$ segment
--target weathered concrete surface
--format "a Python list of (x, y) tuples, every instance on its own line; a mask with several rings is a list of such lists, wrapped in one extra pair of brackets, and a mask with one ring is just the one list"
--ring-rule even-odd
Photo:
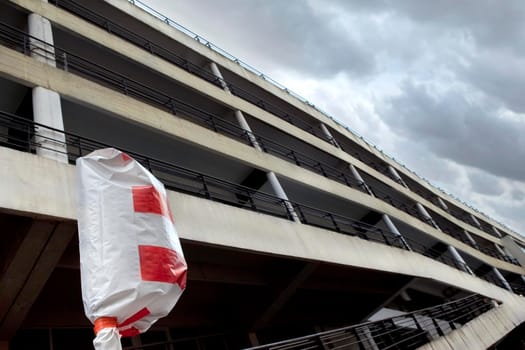
[[(14, 3), (28, 10), (39, 14), (116, 52), (125, 52), (128, 57), (168, 77), (177, 77), (177, 81), (195, 90), (222, 104), (245, 112), (293, 136), (303, 140), (322, 150), (350, 163), (376, 177), (415, 201), (420, 202), (461, 227), (490, 241), (498, 242), (498, 239), (484, 232), (478, 228), (455, 218), (431, 202), (408, 190), (393, 180), (337, 148), (298, 128), (291, 127), (289, 123), (239, 98), (234, 96), (155, 56), (151, 55), (146, 51), (117, 37), (98, 27), (81, 20), (75, 16), (54, 6), (41, 1), (21, 0), (10, 0)], [(329, 125), (397, 169), (405, 175), (411, 177), (432, 192), (449, 200), (468, 212), (473, 213), (471, 209), (438, 191), (405, 169), (400, 168), (397, 164), (376, 149), (343, 128), (311, 107), (301, 102), (255, 75), (185, 35), (125, 1), (113, 0), (108, 2), (116, 6), (164, 34), (174, 38), (192, 50), (205, 56), (240, 75), (308, 113)], [(489, 218), (485, 219), (505, 232), (507, 231), (500, 225)]]
[(494, 344), (515, 328), (525, 321), (523, 315), (525, 311), (524, 298), (516, 296), (506, 298), (503, 304), (472, 320), (462, 327), (419, 348), (422, 350), (433, 350), (438, 349), (451, 350), (466, 349), (464, 350), (486, 349)]
[[(422, 223), (412, 216), (380, 200), (314, 173), (266, 153), (259, 152), (254, 148), (200, 126), (182, 118), (177, 118), (166, 112), (75, 75), (62, 71), (6, 48), (0, 46), (0, 75), (4, 75), (30, 86), (38, 85), (56, 91), (65, 97), (103, 110), (107, 113), (131, 120), (157, 130), (161, 130), (167, 134), (208, 149), (213, 152), (219, 152), (262, 170), (271, 171), (309, 186), (314, 183), (318, 189), (382, 212), (400, 220), (482, 260), (501, 269), (523, 274), (522, 268), (486, 255), (458, 240)], [(7, 172), (8, 177), (13, 175)]]
[[(503, 302), (502, 306), (459, 330), (428, 349), (473, 349), (472, 343), (484, 348), (501, 338), (514, 327), (525, 320), (525, 299), (485, 281), (416, 253), (407, 251), (313, 227), (192, 196), (170, 191), (168, 195), (179, 235), (182, 239), (233, 248), (313, 261), (318, 261), (365, 268), (443, 281), (453, 286), (471, 291)], [(76, 219), (75, 167), (33, 155), (0, 147), (0, 177), (4, 180), (0, 186), (0, 207), (30, 215), (43, 215), (61, 219)], [(47, 176), (33, 176), (42, 172)]]
[[(502, 295), (512, 294), (485, 281), (416, 253), (406, 251), (321, 229), (192, 196), (170, 191), (169, 196), (176, 222), (182, 238), (190, 240), (304, 259), (330, 262), (394, 272), (446, 281), (458, 287), (480, 292), (495, 299), (501, 299)], [(56, 218), (60, 220), (76, 220), (76, 167), (33, 155), (0, 147), (0, 178), (4, 179), (0, 187), (0, 208), (23, 213), (30, 216), (44, 216)], [(46, 174), (46, 176), (34, 176), (34, 174)], [(520, 267), (510, 265), (516, 269)]]
[(520, 247), (514, 240), (511, 236), (506, 236), (501, 239), (501, 242), (506, 249), (511, 253), (513, 257), (515, 257), (522, 266), (525, 266), (525, 253)]

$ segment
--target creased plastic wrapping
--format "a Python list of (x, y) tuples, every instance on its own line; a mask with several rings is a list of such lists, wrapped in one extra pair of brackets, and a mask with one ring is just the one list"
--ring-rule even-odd
[(78, 186), (78, 221), (81, 276), (83, 302), (86, 315), (95, 326), (96, 337), (94, 344), (96, 349), (118, 349), (112, 346), (116, 338), (120, 349), (120, 336), (130, 336), (144, 332), (158, 319), (167, 315), (180, 297), (186, 285), (186, 263), (173, 222), (164, 187), (157, 179), (136, 161), (123, 152), (110, 148), (96, 151), (77, 160)]

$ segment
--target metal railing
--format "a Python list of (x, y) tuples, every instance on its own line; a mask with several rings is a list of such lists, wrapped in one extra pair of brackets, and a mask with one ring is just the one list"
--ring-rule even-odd
[(245, 100), (286, 121), (326, 141), (330, 141), (321, 133), (319, 129), (290, 113), (284, 111), (270, 102), (259, 97), (232, 83), (217, 77), (208, 70), (192, 63), (172, 50), (165, 48), (111, 20), (71, 0), (53, 0), (52, 3), (86, 20), (131, 43), (148, 51), (152, 54), (161, 58), (185, 70), (190, 73), (198, 76), (208, 82), (219, 87), (227, 86), (232, 94)]
[(405, 350), (415, 349), (439, 337), (447, 334), (493, 308), (496, 302), (479, 295), (473, 295), (456, 300), (440, 305), (382, 320), (355, 325), (265, 345), (248, 348), (252, 350), (271, 350), (318, 349), (322, 350), (329, 349), (379, 349), (384, 350), (388, 349)]
[[(292, 207), (302, 223), (308, 225), (322, 228), (386, 245), (416, 252), (463, 271), (466, 268), (442, 251), (438, 251), (416, 240), (400, 236), (392, 232), (360, 221), (355, 219), (291, 201), (287, 201), (272, 195), (227, 181), (134, 152), (123, 150), (138, 161), (156, 176), (168, 189), (200, 197), (249, 210), (274, 216), (293, 221), (293, 213), (289, 212)], [(110, 145), (72, 133), (62, 131), (4, 112), (0, 111), (0, 145), (25, 152), (36, 153), (40, 150), (51, 151), (66, 155), (69, 163), (74, 163), (77, 158), (100, 148), (111, 147)]]
[(29, 35), (4, 23), (0, 23), (0, 42), (7, 46), (27, 55), (38, 55), (54, 62), (58, 68), (71, 72), (164, 110), (175, 115), (182, 113), (181, 117), (187, 118), (196, 123), (251, 146), (251, 140), (255, 138), (264, 152), (275, 155), (292, 163), (350, 187), (358, 189), (363, 192), (368, 193), (367, 188), (373, 192), (374, 196), (418, 219), (427, 224), (432, 225), (427, 219), (421, 216), (414, 206), (398, 199), (378, 188), (358, 182), (348, 170), (348, 164), (344, 170), (336, 168), (319, 161), (270, 139), (244, 130), (238, 126), (215, 115), (139, 82), (57, 47)]
[[(52, 0), (55, 5), (68, 11), (106, 30), (111, 33), (120, 37), (181, 68), (219, 87), (226, 86), (235, 95), (251, 103), (260, 107), (270, 113), (330, 143), (323, 133), (313, 126), (305, 122), (301, 119), (280, 109), (274, 105), (247, 91), (223, 79), (217, 77), (207, 70), (190, 62), (174, 52), (154, 43), (150, 40), (145, 38), (97, 13), (71, 0)], [(385, 164), (363, 159), (358, 152), (353, 152), (353, 156), (394, 181), (399, 182), (393, 175), (388, 172)], [(395, 206), (412, 215), (421, 218), (419, 214), (414, 208), (408, 208), (402, 201)], [(378, 192), (378, 197), (387, 201), (393, 205), (393, 199), (388, 195), (382, 196)], [(416, 189), (414, 192), (429, 200), (432, 198)]]
[[(208, 48), (216, 52), (269, 82), (278, 88), (318, 111), (367, 143), (370, 144), (346, 125), (340, 122), (304, 98), (253, 67), (237, 58), (199, 35), (176, 22), (139, 0), (127, 0), (131, 3), (157, 18), (168, 25), (187, 35)], [(267, 111), (276, 115), (309, 132), (326, 141), (331, 141), (326, 138), (324, 134), (319, 134), (317, 130), (311, 126), (300, 119), (286, 113), (279, 115), (279, 113), (272, 112), (270, 107)], [(95, 13), (69, 0), (54, 0), (55, 4), (75, 13), (72, 9), (63, 4), (68, 2), (74, 4), (74, 7), (78, 7), (82, 10), (76, 14), (80, 16), (87, 11), (87, 13), (95, 14), (99, 20), (92, 23), (98, 23), (102, 18), (103, 27), (107, 26), (109, 31), (111, 25), (123, 29), (123, 27), (109, 21), (102, 16)], [(251, 96), (247, 99), (258, 106), (262, 101), (264, 105), (270, 106), (270, 104), (264, 102), (260, 98), (241, 89), (238, 96), (243, 98), (240, 94), (245, 93)], [(435, 187), (427, 180), (423, 178), (397, 161), (392, 157), (385, 155), (394, 162), (398, 164), (412, 173), (417, 177)], [(413, 191), (431, 202), (434, 198), (434, 194), (423, 193), (418, 190)], [(183, 66), (192, 66), (201, 70), (203, 69), (192, 64), (183, 59)], [(147, 39), (143, 46), (149, 50), (151, 43)], [(467, 223), (470, 221), (463, 219), (461, 215), (455, 217)], [(458, 201), (470, 207), (468, 204), (458, 198), (454, 198)], [(396, 181), (399, 181), (388, 174), (384, 174)], [(211, 72), (205, 71), (204, 75), (209, 76)], [(141, 38), (139, 36), (131, 32), (132, 36)], [(228, 83), (231, 88), (238, 89), (238, 88)], [(492, 232), (484, 230), (487, 233), (495, 236)], [(215, 80), (213, 83), (217, 85), (219, 81)], [(184, 68), (186, 69), (191, 72), (191, 68)], [(377, 149), (375, 145), (369, 144), (373, 147)], [(441, 188), (436, 190), (444, 192)], [(479, 211), (471, 207), (474, 211)], [(90, 20), (90, 18), (83, 17)]]

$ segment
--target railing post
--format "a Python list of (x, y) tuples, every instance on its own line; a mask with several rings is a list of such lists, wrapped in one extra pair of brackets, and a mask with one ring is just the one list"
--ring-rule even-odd
[(300, 221), (305, 224), (307, 224), (308, 223), (302, 209), (301, 209), (300, 205), (296, 205), (295, 208), (295, 210), (299, 213)]
[(205, 196), (207, 199), (211, 199), (211, 195), (209, 191), (207, 183), (204, 176), (202, 175), (200, 175), (201, 181), (202, 183)]
[(332, 213), (330, 213), (329, 216), (335, 229), (337, 232), (341, 232), (341, 231)]
[(434, 317), (430, 317), (434, 325), (436, 330), (440, 336), (444, 336), (445, 335), (441, 328), (440, 327), (438, 323)]
[(324, 177), (328, 177), (324, 169), (324, 168), (320, 162), (318, 162), (318, 165), (320, 169), (322, 174)]
[(257, 209), (251, 193), (249, 190), (246, 190), (246, 191), (250, 204), (252, 210), (257, 211)]
[(291, 154), (294, 161), (295, 161), (296, 165), (300, 166), (301, 164), (296, 155), (294, 151), (292, 149), (289, 154)]
[(68, 64), (67, 54), (64, 51), (62, 54), (63, 64), (63, 68), (65, 72), (68, 72), (69, 69)]

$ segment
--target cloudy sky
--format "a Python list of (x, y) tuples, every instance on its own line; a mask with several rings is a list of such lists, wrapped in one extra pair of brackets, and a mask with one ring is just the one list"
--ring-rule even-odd
[(521, 233), (525, 234), (525, 137), (525, 36), (525, 3), (521, 0), (450, 0), (432, 1), (410, 0), (208, 0), (177, 1), (145, 0), (151, 6), (263, 72), (303, 96), (379, 148), (434, 184)]

